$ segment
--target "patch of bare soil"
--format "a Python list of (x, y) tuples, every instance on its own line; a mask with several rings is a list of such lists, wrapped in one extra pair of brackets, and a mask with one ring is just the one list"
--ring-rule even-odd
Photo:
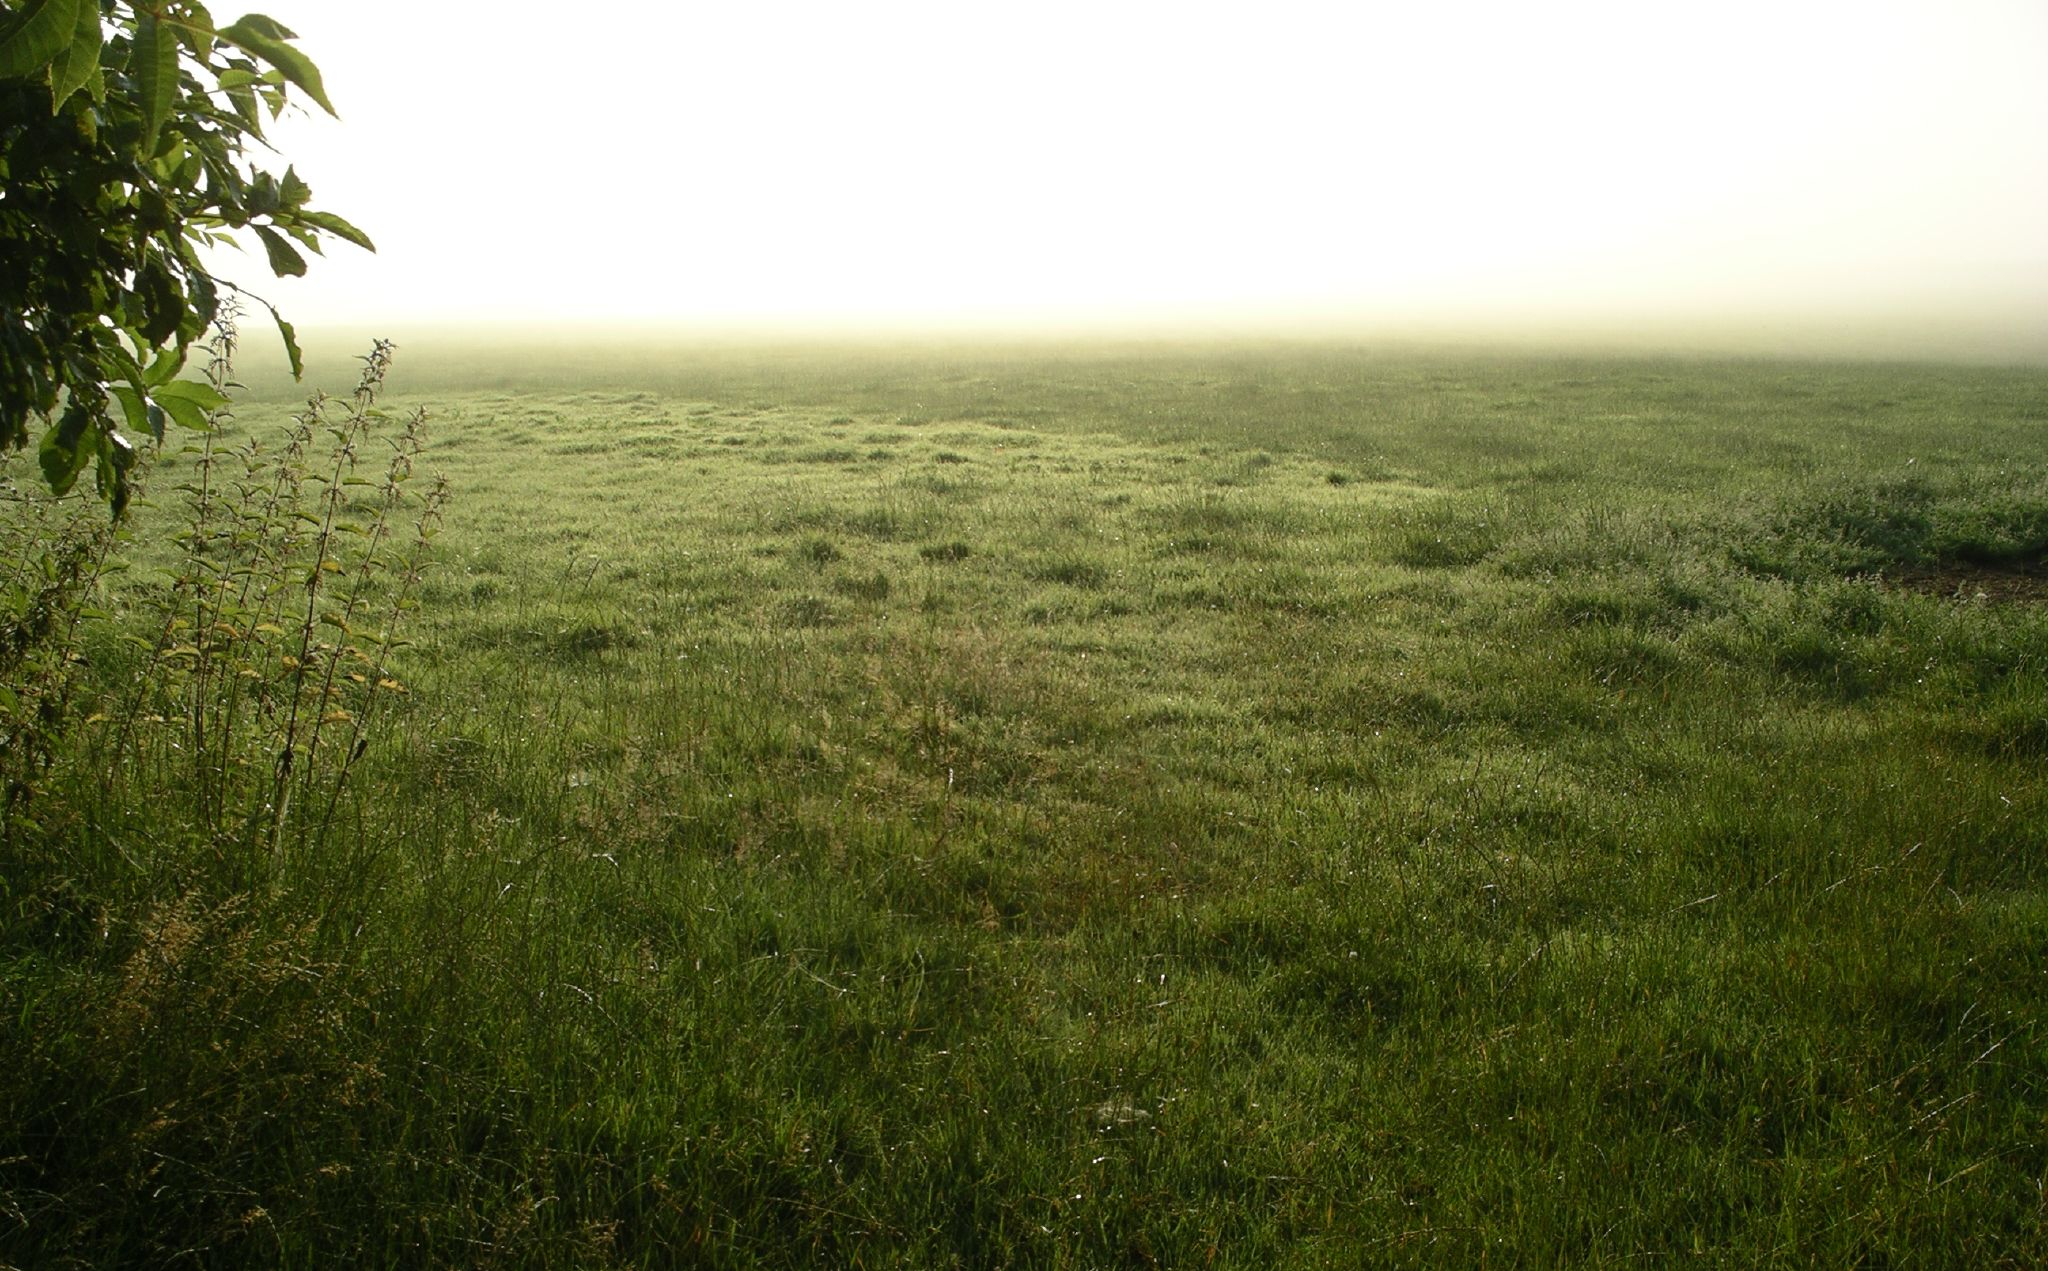
[(1950, 563), (1887, 578), (1887, 584), (1919, 593), (1962, 601), (1994, 603), (2041, 603), (2048, 600), (2048, 561), (2020, 562), (1994, 564)]

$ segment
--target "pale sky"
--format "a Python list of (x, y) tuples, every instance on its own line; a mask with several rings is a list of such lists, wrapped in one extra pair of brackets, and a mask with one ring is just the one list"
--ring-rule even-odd
[(351, 218), (380, 243), (376, 257), (337, 243), (304, 281), (266, 283), (259, 257), (235, 270), (304, 324), (499, 321), (922, 326), (1067, 321), (1187, 325), (1474, 315), (1516, 319), (1953, 311), (2048, 329), (2048, 0), (1736, 0), (1720, 3), (1179, 1), (586, 3), (253, 0), (292, 29), (322, 68), (342, 121), (306, 117), (277, 133), (321, 205)]

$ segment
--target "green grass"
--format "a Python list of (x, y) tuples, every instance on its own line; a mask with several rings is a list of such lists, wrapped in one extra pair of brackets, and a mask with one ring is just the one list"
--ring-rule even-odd
[(24, 1265), (884, 1266), (1837, 1265), (2037, 1266), (2048, 1163), (2048, 796), (2047, 375), (2032, 370), (1223, 348), (1107, 351), (828, 351), (424, 364), (417, 387), (456, 496), (404, 669), (411, 695), (367, 757), (345, 833), (248, 881), (186, 827), (176, 788), (123, 798), (77, 754), (9, 854), (0, 940), (0, 1259)]

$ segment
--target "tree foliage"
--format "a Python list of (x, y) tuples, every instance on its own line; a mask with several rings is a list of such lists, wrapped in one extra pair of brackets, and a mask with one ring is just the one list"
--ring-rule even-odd
[[(294, 91), (333, 114), (316, 66), (294, 44), (294, 33), (259, 13), (217, 26), (203, 5), (187, 0), (0, 0), (0, 446), (20, 449), (40, 426), (39, 465), (52, 490), (67, 492), (92, 462), (99, 490), (118, 514), (125, 505), (135, 449), (121, 427), (161, 439), (166, 423), (199, 428), (224, 401), (214, 386), (176, 377), (234, 286), (210, 274), (202, 250), (252, 231), (277, 276), (301, 275), (329, 237), (374, 250), (369, 237), (337, 215), (310, 207), (311, 191), (294, 170), (268, 171), (264, 127), (284, 111)], [(250, 297), (272, 313), (296, 375), (302, 362), (293, 330), (267, 301)]]

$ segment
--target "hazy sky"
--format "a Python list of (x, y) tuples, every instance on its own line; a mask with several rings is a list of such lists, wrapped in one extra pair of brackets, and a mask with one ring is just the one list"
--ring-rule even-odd
[(2048, 0), (1425, 3), (986, 2), (452, 3), (442, 0), (259, 0), (321, 65), (343, 120), (301, 119), (278, 135), (319, 198), (378, 239), (377, 257), (337, 244), (308, 280), (264, 286), (302, 323), (448, 320), (1021, 323), (1047, 318), (1237, 323), (1351, 317), (1853, 313), (1901, 304), (2048, 319)]

